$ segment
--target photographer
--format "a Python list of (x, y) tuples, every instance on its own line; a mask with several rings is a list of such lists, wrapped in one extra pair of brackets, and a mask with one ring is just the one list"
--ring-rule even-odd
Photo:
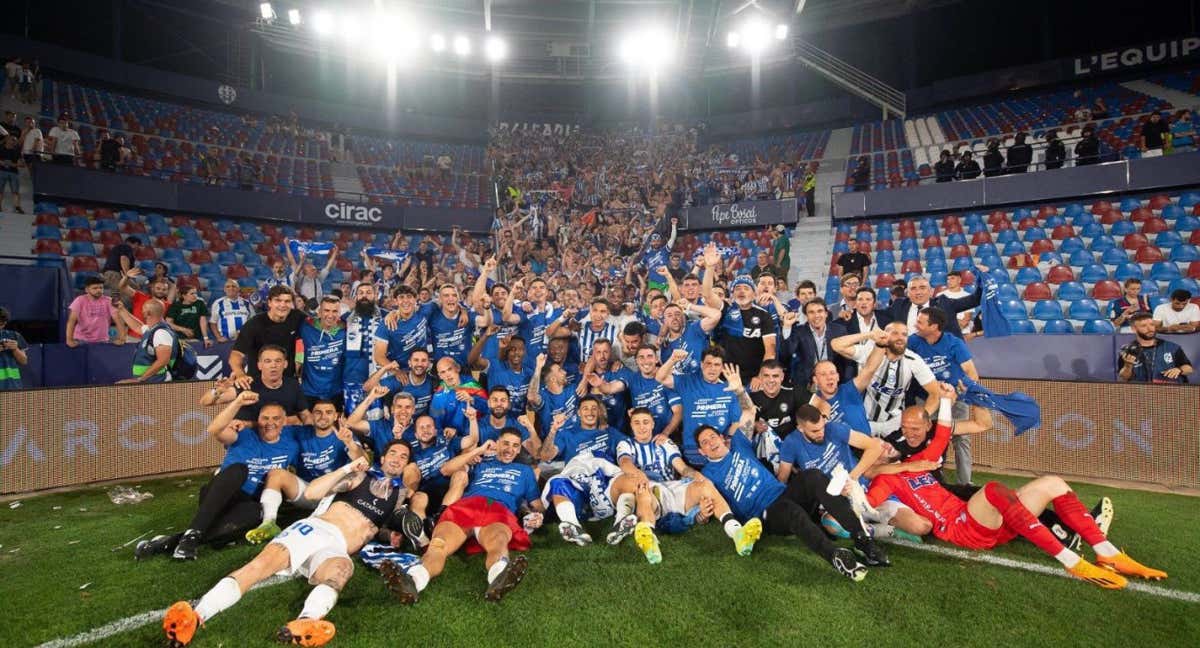
[(1134, 341), (1122, 347), (1120, 353), (1121, 367), (1118, 375), (1121, 380), (1152, 383), (1188, 383), (1187, 376), (1193, 373), (1193, 367), (1183, 350), (1175, 343), (1157, 338), (1157, 328), (1151, 314), (1141, 312), (1132, 316), (1131, 325), (1136, 336)]

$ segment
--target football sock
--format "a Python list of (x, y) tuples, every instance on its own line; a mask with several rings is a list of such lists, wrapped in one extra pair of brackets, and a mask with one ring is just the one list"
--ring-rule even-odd
[(239, 584), (231, 577), (226, 577), (221, 580), (201, 598), (194, 610), (202, 621), (207, 621), (217, 614), (238, 602), (242, 595)]
[(260, 497), (260, 501), (262, 508), (263, 523), (273, 522), (277, 519), (278, 511), (282, 502), (282, 493), (276, 489), (264, 489)]
[(615, 520), (618, 521), (633, 513), (635, 506), (635, 495), (628, 493), (619, 496), (616, 502), (616, 509)]
[(303, 619), (321, 619), (330, 611), (335, 604), (338, 598), (338, 591), (329, 586), (324, 584), (318, 584), (310, 593), (306, 599), (303, 609), (298, 618)]
[(407, 573), (413, 580), (418, 592), (423, 591), (427, 586), (431, 578), (429, 573), (423, 564), (417, 564), (407, 570)]
[(580, 526), (576, 513), (574, 502), (567, 500), (562, 502), (555, 504), (554, 508), (561, 522), (568, 522)]
[(731, 511), (730, 512), (721, 517), (724, 531), (728, 537), (735, 538), (738, 531), (742, 528), (742, 524), (735, 518)]
[(1004, 527), (1028, 540), (1044, 552), (1054, 557), (1068, 567), (1073, 566), (1078, 560), (1078, 556), (1066, 549), (1050, 530), (1042, 524), (1024, 505), (1019, 499), (1015, 491), (997, 482), (989, 482), (984, 487), (984, 492), (988, 502), (1000, 512)]
[(873, 538), (886, 538), (895, 536), (895, 527), (889, 524), (883, 523), (871, 523)]
[(504, 570), (508, 565), (508, 557), (502, 557), (494, 564), (489, 568), (487, 576), (488, 584), (491, 585), (495, 580)]
[(1105, 551), (1112, 549), (1112, 553), (1101, 553), (1101, 549), (1096, 549), (1098, 556), (1116, 555), (1115, 547), (1109, 543), (1083, 503), (1078, 498), (1072, 490), (1067, 493), (1053, 499), (1052, 503), (1055, 511), (1065, 524), (1080, 534), (1085, 542), (1094, 547), (1102, 546)]
[(1060, 562), (1065, 568), (1070, 569), (1076, 566), (1081, 559), (1079, 555), (1069, 549), (1065, 548), (1053, 557)]

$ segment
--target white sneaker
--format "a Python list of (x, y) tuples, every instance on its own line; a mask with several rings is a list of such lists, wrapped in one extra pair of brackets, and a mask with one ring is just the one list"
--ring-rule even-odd
[(636, 527), (638, 520), (636, 514), (630, 514), (614, 522), (613, 530), (605, 537), (608, 545), (616, 545), (620, 543), (632, 533)]
[(570, 522), (561, 522), (558, 527), (560, 534), (564, 541), (575, 544), (579, 546), (586, 546), (593, 543), (593, 539), (585, 532), (581, 526)]

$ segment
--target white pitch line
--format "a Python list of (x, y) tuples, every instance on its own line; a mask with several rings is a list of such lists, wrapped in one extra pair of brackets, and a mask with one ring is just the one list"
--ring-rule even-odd
[[(897, 540), (890, 540), (894, 544), (910, 548), (972, 561), (990, 564), (1047, 575), (1076, 580), (1063, 569), (1014, 559), (981, 552), (975, 552), (935, 545), (914, 543)], [(1177, 590), (1147, 584), (1130, 578), (1126, 589), (1161, 597), (1193, 603), (1200, 603), (1200, 594), (1187, 591)]]
[[(72, 648), (100, 641), (124, 632), (136, 629), (162, 619), (166, 613), (166, 609), (145, 612), (117, 620), (85, 632), (43, 643), (34, 648)], [(251, 588), (251, 592), (260, 588), (270, 587), (291, 580), (291, 577), (277, 575), (263, 581)]]

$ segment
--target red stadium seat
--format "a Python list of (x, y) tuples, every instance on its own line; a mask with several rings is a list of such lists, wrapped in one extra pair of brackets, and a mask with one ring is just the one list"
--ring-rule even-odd
[(1092, 292), (1092, 297), (1096, 299), (1105, 300), (1110, 300), (1120, 298), (1123, 292), (1120, 284), (1115, 281), (1110, 279), (1106, 279), (1096, 283)]
[(1023, 232), (1029, 229), (1039, 227), (1039, 225), (1036, 219), (1032, 217), (1025, 217), (1020, 220), (1017, 227), (1018, 230)]
[(845, 242), (849, 241), (851, 237), (850, 233), (846, 232), (837, 232), (835, 235), (835, 242)]
[(238, 263), (239, 264), (234, 264), (227, 268), (227, 278), (240, 279), (250, 276), (250, 273), (244, 264)]
[(1075, 236), (1074, 228), (1070, 225), (1064, 224), (1055, 227), (1052, 231), (1051, 238), (1055, 240), (1061, 240)]
[(962, 225), (956, 222), (947, 225), (943, 225), (942, 229), (942, 233), (947, 235), (952, 234), (963, 234), (964, 232)]
[(59, 217), (57, 214), (49, 212), (43, 212), (45, 213), (40, 213), (35, 216), (34, 225), (47, 225), (57, 227), (61, 227), (61, 222)]
[[(875, 247), (876, 251), (890, 250), (894, 250), (894, 246), (893, 241), (889, 239), (885, 239), (876, 242)], [(1198, 229), (1197, 232), (1200, 232)]]
[(1013, 227), (1012, 222), (1006, 218), (1006, 219), (996, 221), (996, 222), (990, 225), (993, 232), (998, 232), (1007, 230), (1011, 230)]
[(147, 260), (153, 261), (157, 259), (157, 254), (155, 250), (147, 244), (135, 249), (134, 255), (136, 260), (140, 261)]
[(1052, 295), (1050, 287), (1045, 282), (1034, 282), (1027, 285), (1024, 290), (1021, 298), (1026, 301), (1034, 301), (1050, 299)]
[[(858, 240), (858, 251), (864, 253), (870, 253), (872, 245), (870, 241), (862, 240)], [(769, 244), (761, 243), (760, 241), (760, 247), (764, 248), (769, 247)]]
[(994, 227), (998, 222), (1005, 221), (1010, 221), (1009, 214), (1001, 210), (997, 210), (990, 213), (987, 220), (988, 224)]
[(113, 219), (113, 214), (112, 210), (106, 207), (99, 207), (94, 209), (93, 213), (93, 217), (97, 219)]
[(1141, 232), (1146, 235), (1155, 234), (1172, 229), (1166, 221), (1160, 217), (1152, 217), (1143, 222)]
[(1149, 244), (1148, 240), (1144, 235), (1137, 233), (1132, 233), (1125, 236), (1122, 244), (1124, 249), (1129, 250), (1137, 250)]
[(914, 272), (918, 273), (922, 272), (922, 266), (919, 260), (912, 259), (914, 260), (905, 261), (902, 265), (901, 272), (905, 273)]
[(1059, 284), (1075, 280), (1074, 274), (1070, 267), (1065, 265), (1059, 265), (1051, 268), (1046, 276), (1046, 282), (1052, 284)]
[(1007, 263), (1007, 267), (1011, 269), (1018, 269), (1024, 267), (1034, 266), (1035, 262), (1029, 253), (1011, 256)]
[(950, 258), (970, 257), (971, 253), (969, 247), (965, 245), (956, 245), (951, 248), (950, 254)]
[(1130, 215), (1130, 219), (1136, 222), (1141, 222), (1154, 217), (1153, 211), (1146, 207), (1140, 207), (1133, 210)]
[(988, 243), (992, 243), (993, 239), (990, 233), (986, 231), (979, 231), (972, 235), (971, 244), (976, 246)]
[(64, 210), (64, 213), (69, 216), (81, 215), (82, 216), (86, 215), (87, 211), (85, 207), (78, 205), (67, 205)]
[(1200, 279), (1200, 261), (1193, 261), (1189, 263), (1187, 271), (1187, 276), (1196, 279)]
[(229, 242), (240, 242), (245, 240), (244, 233), (239, 229), (234, 228), (229, 230), (230, 231), (225, 232), (225, 240)]
[(56, 240), (44, 239), (39, 239), (35, 244), (33, 251), (36, 254), (56, 254), (61, 256), (65, 254), (60, 242)]
[(1039, 255), (1044, 252), (1049, 252), (1055, 250), (1055, 245), (1053, 241), (1049, 239), (1040, 239), (1033, 242), (1030, 246), (1030, 253), (1034, 255)]
[(1195, 229), (1197, 230), (1193, 230), (1188, 240), (1189, 243), (1195, 245), (1200, 245), (1200, 229)]
[(871, 224), (864, 222), (861, 223), (857, 224), (856, 228), (856, 232), (860, 232), (871, 233)]
[(115, 245), (121, 243), (123, 239), (119, 233), (114, 231), (109, 230), (100, 232), (98, 238), (98, 242), (104, 245)]
[(1101, 224), (1110, 225), (1125, 218), (1119, 210), (1111, 209), (1101, 213)]
[(70, 268), (72, 272), (99, 272), (100, 268), (99, 264), (96, 258), (92, 256), (79, 256), (73, 258), (71, 264)]
[(187, 216), (181, 215), (174, 215), (169, 220), (170, 224), (175, 227), (186, 227), (192, 224)]
[(1112, 205), (1106, 201), (1097, 201), (1093, 203), (1091, 209), (1091, 213), (1097, 215), (1104, 213), (1112, 209)]
[(939, 235), (931, 235), (926, 237), (923, 242), (923, 248), (940, 247), (942, 246), (942, 241)]
[(1145, 245), (1137, 250), (1135, 258), (1136, 263), (1154, 263), (1165, 260), (1165, 258), (1162, 252), (1158, 247), (1151, 245)]
[(1049, 205), (1045, 205), (1040, 207), (1038, 213), (1038, 218), (1043, 220), (1058, 213), (1058, 211), (1056, 207)]
[(1152, 197), (1149, 202), (1151, 209), (1160, 210), (1171, 203), (1171, 199), (1165, 195), (1160, 194)]
[(189, 258), (189, 263), (195, 264), (208, 263), (212, 261), (212, 257), (209, 250), (195, 250), (190, 253)]
[(895, 282), (895, 278), (893, 274), (889, 273), (882, 273), (877, 276), (874, 285), (876, 289), (883, 289), (890, 288)]
[(225, 252), (230, 250), (230, 247), (224, 238), (215, 240), (209, 242), (209, 252)]
[(91, 231), (86, 229), (71, 229), (63, 239), (67, 241), (72, 241), (93, 242), (93, 237)]
[(139, 234), (147, 234), (147, 229), (145, 224), (139, 221), (140, 222), (129, 222), (121, 225), (121, 231), (128, 235)]

